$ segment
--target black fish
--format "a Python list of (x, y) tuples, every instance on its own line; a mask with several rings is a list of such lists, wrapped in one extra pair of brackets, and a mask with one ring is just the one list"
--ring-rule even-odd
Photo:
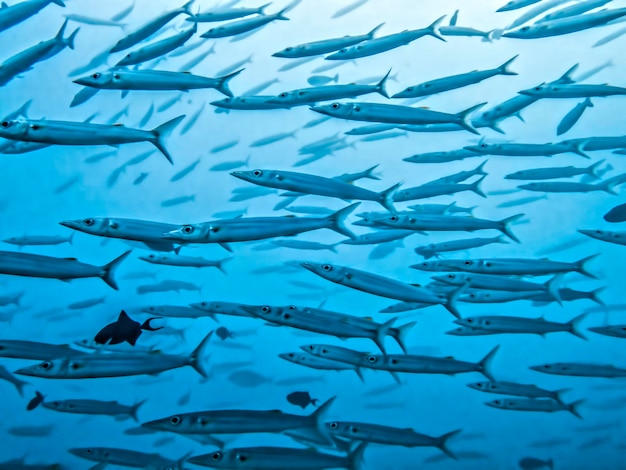
[(34, 392), (36, 393), (35, 397), (30, 400), (26, 408), (27, 412), (33, 410), (39, 406), (44, 400), (45, 396), (38, 391)]
[(122, 310), (117, 321), (106, 326), (98, 332), (94, 339), (97, 344), (118, 344), (123, 342), (127, 342), (134, 346), (136, 342), (143, 330), (154, 331), (161, 329), (163, 327), (154, 328), (150, 326), (150, 321), (157, 319), (157, 317), (150, 318), (142, 324), (133, 320)]
[(222, 340), (224, 340), (228, 338), (232, 338), (234, 337), (233, 333), (228, 330), (227, 328), (222, 326), (222, 327), (217, 328), (215, 331), (216, 335)]
[(604, 216), (604, 220), (608, 222), (615, 223), (622, 222), (626, 221), (626, 204), (622, 204), (615, 207), (608, 212)]
[(289, 394), (286, 396), (288, 402), (294, 405), (299, 406), (304, 409), (310, 404), (317, 406), (318, 399), (314, 399), (310, 396), (309, 392), (303, 392), (297, 391)]

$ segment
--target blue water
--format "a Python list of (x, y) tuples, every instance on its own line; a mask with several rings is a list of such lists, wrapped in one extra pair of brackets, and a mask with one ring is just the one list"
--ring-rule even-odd
[[(98, 416), (63, 414), (40, 408), (27, 413), (25, 405), (38, 389), (50, 400), (81, 398), (119, 401), (128, 405), (147, 398), (138, 415), (141, 422), (184, 412), (213, 409), (277, 409), (295, 414), (310, 413), (288, 403), (285, 395), (300, 389), (323, 401), (336, 395), (328, 420), (359, 421), (395, 426), (434, 436), (458, 429), (464, 430), (448, 444), (455, 453), (476, 452), (480, 457), (424, 463), (423, 468), (460, 469), (510, 469), (523, 457), (553, 458), (557, 469), (623, 468), (624, 382), (619, 379), (563, 377), (535, 373), (528, 366), (558, 361), (585, 361), (626, 366), (626, 355), (618, 339), (587, 332), (588, 342), (567, 334), (457, 337), (444, 334), (455, 326), (442, 306), (399, 314), (397, 324), (418, 321), (407, 339), (409, 352), (477, 361), (496, 345), (501, 345), (492, 368), (497, 379), (540, 385), (548, 389), (572, 388), (565, 401), (585, 400), (581, 421), (569, 413), (531, 413), (494, 409), (483, 404), (498, 397), (470, 390), (465, 384), (485, 379), (476, 373), (453, 376), (401, 374), (401, 384), (380, 395), (368, 396), (368, 391), (394, 383), (388, 373), (365, 371), (363, 384), (353, 372), (316, 371), (282, 361), (277, 355), (311, 343), (334, 344), (361, 351), (377, 352), (371, 341), (357, 339), (345, 340), (268, 326), (259, 320), (220, 315), (218, 324), (210, 319), (166, 319), (167, 326), (184, 330), (184, 337), (143, 333), (137, 345), (187, 355), (208, 332), (223, 325), (240, 337), (223, 341), (212, 337), (207, 368), (217, 367), (206, 381), (189, 367), (166, 372), (159, 376), (73, 380), (25, 378), (30, 384), (21, 398), (10, 383), (0, 382), (2, 427), (0, 461), (26, 457), (26, 463), (59, 463), (69, 469), (88, 468), (95, 464), (68, 454), (67, 448), (92, 446), (115, 447), (158, 453), (172, 459), (215, 449), (174, 434), (128, 435), (123, 432), (137, 423)], [(477, 143), (481, 137), (466, 132), (418, 133), (369, 143), (348, 136), (355, 144), (304, 167), (292, 168), (301, 146), (367, 124), (333, 119), (309, 129), (302, 126), (321, 116), (304, 106), (285, 110), (216, 112), (209, 102), (224, 98), (218, 91), (209, 89), (181, 93), (180, 101), (164, 112), (155, 112), (143, 127), (148, 130), (181, 114), (192, 115), (204, 104), (204, 110), (191, 130), (182, 137), (176, 129), (166, 142), (175, 166), (156, 151), (141, 163), (116, 170), (152, 146), (146, 143), (119, 146), (115, 156), (90, 164), (86, 158), (113, 148), (53, 146), (27, 154), (2, 156), (1, 237), (71, 234), (59, 221), (92, 217), (124, 217), (181, 224), (203, 222), (224, 211), (245, 211), (245, 217), (290, 215), (272, 208), (282, 200), (276, 193), (240, 202), (229, 202), (233, 188), (254, 187), (223, 172), (208, 171), (214, 164), (250, 158), (249, 168), (289, 169), (329, 177), (379, 164), (380, 181), (362, 180), (356, 184), (379, 192), (400, 181), (407, 188), (474, 167), (486, 160), (485, 199), (469, 192), (396, 205), (400, 210), (413, 203), (456, 203), (462, 207), (475, 206), (474, 216), (495, 220), (524, 212), (524, 222), (512, 227), (522, 243), (498, 244), (444, 256), (449, 258), (520, 257), (575, 261), (598, 252), (590, 268), (599, 280), (568, 273), (564, 285), (584, 291), (605, 287), (600, 297), (608, 305), (622, 303), (624, 247), (586, 238), (577, 229), (621, 230), (601, 217), (624, 198), (603, 192), (549, 194), (548, 198), (517, 207), (497, 208), (505, 200), (537, 195), (528, 191), (500, 194), (520, 184), (502, 176), (523, 169), (553, 166), (586, 166), (604, 158), (612, 167), (606, 178), (626, 171), (623, 157), (607, 151), (590, 152), (592, 161), (570, 153), (550, 157), (480, 157), (443, 164), (412, 164), (401, 160), (416, 153), (453, 150)], [(116, 292), (98, 279), (62, 281), (8, 276), (0, 277), (0, 295), (25, 291), (20, 307), (0, 306), (1, 337), (64, 344), (91, 338), (123, 310), (162, 304), (186, 305), (204, 300), (273, 305), (308, 305), (386, 321), (389, 317), (376, 312), (396, 302), (330, 283), (301, 268), (283, 269), (288, 261), (327, 262), (373, 272), (409, 283), (427, 284), (430, 275), (407, 267), (422, 260), (413, 248), (427, 243), (498, 234), (491, 232), (414, 234), (382, 259), (368, 259), (372, 246), (339, 246), (337, 251), (261, 250), (269, 241), (234, 243), (232, 255), (214, 244), (183, 247), (182, 254), (218, 259), (233, 256), (225, 265), (226, 275), (213, 268), (197, 269), (151, 265), (137, 259), (149, 251), (138, 246), (115, 274), (121, 288)], [(398, 80), (387, 83), (390, 94), (424, 81), (472, 70), (494, 68), (519, 53), (512, 67), (518, 76), (497, 76), (482, 83), (428, 97), (417, 105), (453, 114), (483, 101), (489, 108), (534, 85), (558, 79), (572, 64), (581, 64), (574, 77), (609, 61), (614, 62), (584, 83), (624, 85), (623, 37), (598, 48), (591, 45), (622, 26), (611, 25), (560, 37), (531, 40), (447, 37), (447, 43), (428, 36), (392, 51), (346, 63), (324, 75), (339, 74), (339, 84), (382, 75), (391, 67)], [(330, 16), (349, 1), (303, 1), (287, 14), (291, 21), (275, 21), (244, 40), (212, 39), (186, 55), (166, 58), (153, 67), (176, 71), (196, 55), (214, 46), (216, 51), (192, 69), (194, 74), (212, 77), (236, 61), (252, 56), (244, 71), (229, 84), (235, 96), (273, 77), (279, 79), (263, 95), (305, 87), (313, 69), (325, 64), (323, 56), (285, 72), (276, 71), (291, 60), (270, 56), (290, 45), (365, 32), (385, 21), (377, 36), (426, 26), (437, 18), (460, 9), (458, 24), (486, 31), (507, 26), (523, 12), (495, 13), (501, 2), (472, 0), (452, 1), (371, 0), (339, 19)], [(104, 90), (79, 107), (68, 107), (74, 95), (82, 89), (67, 76), (124, 36), (122, 29), (81, 24), (74, 51), (67, 49), (2, 87), (2, 112), (6, 114), (32, 99), (28, 118), (81, 121), (94, 114), (93, 122), (103, 123), (120, 110), (129, 110), (118, 122), (135, 128), (153, 104), (156, 108), (179, 93), (132, 91), (123, 99), (118, 91)], [(500, 124), (506, 135), (480, 129), (487, 142), (543, 143), (581, 137), (623, 135), (624, 97), (595, 98), (576, 126), (562, 137), (555, 135), (558, 122), (582, 99), (542, 100), (521, 111), (524, 121), (511, 116)], [(23, 23), (2, 32), (2, 60), (55, 35), (67, 13), (107, 19), (128, 6), (128, 1), (68, 0), (65, 10), (53, 4)], [(461, 315), (508, 314), (565, 322), (595, 305), (589, 299), (536, 307), (526, 300), (501, 304), (460, 304)], [(22, 251), (60, 257), (72, 257), (96, 265), (105, 264), (129, 248), (127, 242), (76, 233), (72, 245), (26, 247)], [(372, 444), (366, 449), (363, 469), (414, 469), (441, 452), (434, 448), (405, 448)], [(158, 280), (175, 279), (201, 285), (201, 290), (138, 295), (135, 287), (156, 282), (150, 279), (122, 280), (126, 274), (149, 270)], [(177, 2), (135, 0), (135, 8), (124, 21), (129, 32)], [(300, 446), (281, 434), (240, 435), (226, 439), (228, 448), (258, 445)], [(218, 365), (237, 361), (267, 379), (256, 387), (241, 387), (227, 379), (233, 370)], [(585, 318), (583, 328), (623, 322), (620, 310), (607, 314), (596, 310)], [(48, 437), (20, 437), (7, 432), (11, 427), (52, 425)], [(293, 204), (341, 209), (345, 201), (306, 195)], [(335, 244), (344, 237), (322, 229), (300, 235), (296, 239)], [(298, 129), (297, 136), (265, 147), (249, 148), (256, 139)], [(105, 303), (80, 311), (65, 310), (69, 303), (106, 295)], [(568, 439), (564, 445), (532, 449), (530, 442), (553, 438)], [(189, 175), (173, 183), (169, 178), (200, 157), (200, 163)], [(12, 372), (35, 362), (1, 358), (0, 363)], [(164, 37), (187, 26), (180, 16), (159, 34)], [(194, 201), (162, 208), (162, 200), (195, 195)], [(537, 255), (570, 240), (582, 242), (563, 250)], [(236, 146), (215, 154), (208, 150), (233, 140)], [(385, 98), (371, 93), (355, 101), (386, 102)], [(209, 9), (215, 2), (197, 2), (191, 11)], [(375, 202), (363, 202), (359, 210), (381, 210)], [(54, 189), (77, 177), (76, 183), (60, 193)], [(300, 384), (284, 386), (276, 382), (301, 377)], [(601, 438), (599, 445), (580, 450), (588, 440)], [(114, 54), (107, 64), (113, 66), (126, 52)], [(267, 8), (272, 13), (284, 7), (282, 0)], [(388, 352), (400, 353), (398, 346), (387, 340)], [(623, 1), (614, 0), (608, 8), (626, 7)], [(600, 430), (578, 430), (606, 424), (614, 425)], [(143, 172), (149, 174), (141, 184), (132, 184)], [(312, 289), (294, 285), (292, 281), (311, 283)], [(165, 435), (174, 440), (154, 446)], [(199, 34), (214, 25), (199, 24)], [(238, 349), (223, 346), (229, 342), (241, 345)], [(188, 404), (176, 403), (190, 393)]]

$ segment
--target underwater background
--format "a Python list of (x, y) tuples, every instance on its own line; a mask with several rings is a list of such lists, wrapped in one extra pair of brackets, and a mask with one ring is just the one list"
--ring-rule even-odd
[[(207, 349), (208, 380), (188, 366), (154, 376), (61, 380), (16, 376), (29, 382), (22, 397), (9, 382), (0, 382), (2, 427), (1, 461), (25, 458), (25, 464), (59, 464), (68, 469), (91, 468), (94, 464), (66, 452), (77, 447), (113, 447), (160, 454), (172, 460), (217, 449), (173, 433), (128, 434), (138, 423), (99, 416), (59, 413), (41, 407), (27, 412), (26, 405), (37, 389), (49, 400), (77, 398), (134, 403), (147, 400), (138, 411), (139, 423), (184, 412), (224, 409), (276, 409), (295, 414), (312, 413), (314, 405), (303, 410), (285, 400), (288, 393), (306, 391), (322, 402), (336, 396), (327, 420), (378, 423), (436, 436), (460, 429), (447, 445), (460, 458), (452, 460), (436, 448), (368, 444), (360, 469), (513, 469), (522, 458), (553, 459), (555, 469), (624, 468), (626, 382), (620, 378), (575, 377), (541, 374), (528, 368), (543, 363), (588, 362), (626, 367), (625, 340), (585, 331), (588, 327), (622, 323), (624, 246), (585, 237), (578, 229), (621, 230), (602, 218), (611, 208), (624, 202), (619, 184), (615, 194), (559, 192), (513, 207), (499, 207), (503, 202), (545, 194), (517, 189), (519, 182), (503, 177), (518, 170), (572, 165), (583, 168), (604, 159), (604, 179), (625, 173), (624, 156), (605, 150), (588, 152), (589, 160), (571, 152), (541, 158), (486, 155), (439, 163), (411, 163), (402, 160), (414, 154), (455, 150), (480, 143), (549, 143), (567, 139), (624, 135), (624, 96), (597, 97), (570, 131), (557, 137), (557, 125), (581, 99), (542, 99), (498, 123), (503, 133), (479, 127), (480, 136), (465, 132), (405, 132), (377, 141), (362, 141), (363, 136), (345, 136), (348, 145), (300, 167), (300, 147), (369, 123), (331, 118), (311, 128), (304, 125), (323, 116), (303, 105), (289, 109), (217, 111), (211, 102), (226, 98), (216, 90), (118, 92), (104, 89), (80, 106), (69, 107), (74, 96), (84, 88), (72, 80), (113, 66), (126, 52), (119, 52), (94, 67), (83, 67), (129, 32), (167, 10), (181, 6), (166, 0), (135, 0), (124, 29), (69, 22), (68, 33), (79, 27), (74, 47), (38, 64), (1, 88), (2, 113), (7, 114), (31, 100), (27, 118), (81, 122), (93, 115), (93, 123), (104, 123), (124, 109), (116, 123), (149, 130), (183, 113), (187, 120), (203, 109), (190, 129), (181, 135), (186, 119), (165, 140), (173, 166), (148, 143), (108, 146), (51, 146), (27, 153), (2, 155), (1, 239), (29, 235), (71, 235), (61, 221), (98, 217), (132, 218), (183, 225), (223, 218), (295, 215), (276, 206), (282, 199), (277, 192), (232, 202), (233, 190), (255, 187), (212, 166), (242, 160), (239, 170), (280, 169), (330, 177), (373, 167), (380, 180), (361, 179), (357, 184), (377, 192), (401, 182), (404, 189), (485, 164), (484, 198), (470, 191), (395, 204), (399, 211), (419, 202), (473, 207), (473, 216), (493, 220), (524, 214), (511, 228), (521, 242), (497, 243), (456, 253), (443, 253), (442, 258), (543, 258), (571, 262), (599, 254), (587, 267), (598, 279), (568, 272), (562, 285), (582, 291), (599, 290), (600, 305), (588, 299), (546, 304), (524, 300), (501, 303), (458, 303), (461, 316), (510, 315), (564, 322), (587, 312), (581, 328), (588, 341), (567, 333), (452, 336), (454, 317), (440, 305), (398, 313), (395, 326), (417, 322), (405, 338), (408, 353), (478, 361), (499, 344), (491, 371), (498, 380), (532, 384), (551, 390), (569, 388), (565, 402), (586, 401), (578, 408), (583, 420), (566, 411), (553, 413), (520, 412), (484, 406), (499, 396), (471, 390), (466, 384), (485, 379), (477, 373), (455, 375), (399, 374), (401, 383), (382, 371), (363, 371), (364, 381), (351, 371), (314, 370), (282, 360), (278, 355), (308, 344), (331, 344), (365, 352), (379, 352), (368, 339), (340, 339), (286, 327), (273, 327), (258, 319), (224, 315), (193, 319), (164, 318), (160, 323), (172, 329), (143, 333), (137, 344), (171, 354), (189, 354), (210, 331), (222, 326), (233, 332), (233, 338), (212, 337)], [(217, 77), (233, 63), (250, 58), (228, 85), (236, 97), (269, 80), (275, 80), (261, 95), (308, 87), (310, 75), (338, 76), (337, 83), (348, 84), (367, 78), (374, 85), (391, 69), (386, 86), (390, 96), (416, 83), (465, 72), (494, 68), (517, 55), (510, 67), (517, 75), (497, 76), (473, 85), (430, 96), (414, 105), (452, 114), (487, 101), (478, 114), (541, 83), (555, 81), (577, 63), (574, 80), (597, 67), (602, 68), (582, 83), (625, 85), (624, 36), (598, 47), (593, 44), (624, 26), (611, 24), (562, 36), (528, 39), (445, 36), (446, 42), (427, 36), (388, 52), (345, 62), (324, 73), (313, 70), (328, 63), (322, 54), (288, 71), (280, 68), (297, 60), (271, 56), (290, 45), (367, 32), (384, 21), (376, 36), (425, 27), (445, 14), (442, 26), (459, 9), (457, 24), (485, 31), (504, 29), (525, 11), (496, 12), (503, 2), (477, 0), (451, 1), (369, 0), (337, 19), (333, 14), (354, 1), (302, 0), (285, 14), (290, 21), (274, 21), (241, 40), (199, 38), (214, 23), (198, 23), (199, 48), (178, 56), (169, 55), (138, 66)], [(434, 273), (408, 268), (424, 259), (413, 250), (428, 243), (499, 234), (494, 230), (474, 233), (434, 232), (413, 235), (381, 247), (338, 244), (334, 250), (301, 250), (272, 245), (271, 240), (231, 243), (232, 254), (216, 244), (189, 244), (180, 254), (218, 260), (228, 258), (222, 269), (161, 266), (139, 260), (151, 251), (139, 243), (116, 271), (117, 292), (98, 279), (59, 280), (1, 276), (0, 295), (23, 293), (18, 305), (0, 306), (1, 339), (67, 344), (90, 339), (124, 310), (140, 323), (150, 316), (141, 307), (218, 301), (257, 305), (306, 305), (386, 322), (391, 315), (378, 312), (396, 301), (331, 283), (300, 267), (299, 262), (329, 263), (370, 272), (412, 284), (427, 284)], [(68, 13), (108, 19), (131, 5), (128, 1), (67, 0), (65, 9), (53, 4), (1, 34), (3, 60), (38, 42), (54, 37)], [(127, 241), (75, 232), (71, 244), (4, 248), (104, 265), (130, 248)], [(282, 434), (239, 434), (224, 439), (227, 448), (254, 446), (307, 447)], [(198, 289), (139, 294), (136, 287), (172, 279), (194, 284)], [(292, 204), (338, 210), (349, 204), (339, 199), (307, 194)], [(299, 234), (297, 240), (334, 244), (346, 238), (328, 229)], [(184, 14), (171, 21), (148, 42), (188, 28)], [(264, 137), (295, 131), (294, 136), (257, 148), (249, 145)], [(36, 361), (0, 357), (0, 364), (13, 372)], [(349, 101), (403, 104), (401, 100), (370, 94)], [(104, 297), (103, 302), (84, 309), (67, 309), (74, 302)], [(356, 212), (384, 210), (376, 202), (363, 201)], [(351, 214), (346, 225), (358, 235), (373, 229), (351, 225), (359, 218)], [(216, 2), (196, 0), (190, 12), (216, 7)], [(10, 431), (15, 427), (38, 427), (35, 437)], [(198, 160), (192, 172), (173, 182), (171, 177)], [(185, 64), (214, 47), (214, 51), (187, 70)], [(273, 14), (288, 5), (278, 0), (266, 9)], [(626, 2), (614, 0), (601, 8), (626, 8)], [(387, 353), (401, 353), (399, 346), (387, 340)], [(186, 202), (164, 206), (161, 202), (185, 196)], [(131, 160), (150, 149), (155, 151), (136, 164)], [(112, 155), (97, 161), (88, 158), (109, 150)], [(160, 112), (157, 108), (178, 97), (177, 102)], [(554, 2), (554, 10), (576, 2)], [(235, 6), (259, 7), (244, 0)], [(598, 182), (584, 176), (575, 181)]]

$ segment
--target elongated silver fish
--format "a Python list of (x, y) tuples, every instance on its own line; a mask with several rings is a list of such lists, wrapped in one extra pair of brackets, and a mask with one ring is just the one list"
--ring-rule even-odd
[(58, 279), (66, 281), (82, 278), (99, 277), (113, 289), (118, 290), (117, 284), (113, 276), (116, 269), (130, 253), (130, 250), (124, 253), (106, 265), (96, 266), (83, 263), (73, 258), (57, 258), (48, 256), (25, 253), (20, 253), (1, 251), (0, 256), (0, 273), (20, 276)]
[(563, 389), (552, 391), (543, 389), (535, 385), (529, 384), (524, 384), (502, 381), (494, 381), (484, 382), (485, 381), (467, 384), (467, 386), (475, 390), (490, 393), (505, 395), (520, 396), (530, 398), (549, 398), (559, 402), (563, 403), (561, 395), (570, 390), (571, 389)]
[(572, 362), (562, 363), (551, 363), (535, 366), (531, 366), (530, 369), (535, 371), (553, 375), (584, 377), (600, 377), (607, 378), (626, 377), (626, 369), (607, 364), (587, 363)]
[(438, 257), (442, 253), (454, 251), (461, 251), (473, 248), (476, 248), (495, 243), (508, 244), (509, 242), (504, 239), (502, 235), (497, 237), (481, 238), (462, 239), (430, 244), (415, 248), (415, 252), (427, 259), (434, 257)]
[(508, 316), (477, 316), (454, 320), (454, 323), (463, 326), (480, 329), (495, 333), (522, 333), (535, 334), (543, 336), (548, 333), (555, 332), (568, 332), (582, 339), (587, 339), (579, 329), (579, 325), (584, 319), (587, 314), (581, 314), (570, 321), (565, 323), (552, 322), (546, 320), (542, 317), (536, 318), (531, 318)]
[(215, 267), (226, 274), (222, 264), (233, 258), (227, 258), (219, 260), (210, 260), (202, 257), (198, 257), (177, 255), (173, 256), (169, 255), (160, 255), (153, 254), (145, 256), (140, 256), (139, 259), (154, 264), (184, 267), (193, 267), (197, 268), (206, 267)]
[(197, 30), (197, 23), (194, 23), (193, 27), (176, 34), (153, 43), (149, 44), (138, 49), (130, 52), (116, 64), (116, 67), (128, 66), (142, 63), (162, 56), (185, 44), (186, 41), (190, 39)]
[(550, 399), (533, 398), (529, 399), (509, 398), (504, 398), (484, 403), (491, 407), (509, 410), (536, 412), (545, 412), (568, 411), (581, 420), (582, 418), (578, 411), (578, 406), (582, 404), (586, 400), (579, 400), (569, 404), (565, 404), (561, 402)]
[(103, 124), (95, 124), (83, 122), (43, 120), (23, 120), (1, 121), (0, 126), (0, 136), (11, 140), (61, 145), (83, 146), (88, 145), (115, 145), (147, 141), (153, 145), (173, 164), (172, 158), (164, 145), (163, 139), (186, 117), (182, 115), (168, 121), (150, 131)]
[(9, 6), (3, 6), (0, 10), (0, 31), (3, 31), (28, 19), (36, 14), (50, 4), (53, 3), (62, 7), (66, 7), (62, 0), (28, 0)]
[(146, 400), (140, 401), (131, 406), (122, 404), (116, 401), (104, 401), (85, 399), (70, 399), (66, 400), (45, 401), (41, 404), (45, 408), (59, 412), (92, 415), (102, 415), (114, 417), (117, 421), (131, 418), (138, 422), (138, 417), (137, 412), (141, 406)]
[(267, 15), (260, 15), (245, 19), (224, 24), (210, 29), (201, 35), (202, 38), (220, 38), (238, 35), (249, 32), (262, 27), (276, 20), (290, 20), (283, 15), (292, 7), (288, 7), (276, 13)]
[(598, 168), (605, 160), (601, 160), (587, 167), (581, 168), (572, 166), (562, 167), (538, 168), (534, 169), (522, 170), (509, 174), (504, 177), (505, 179), (526, 180), (542, 180), (549, 179), (566, 178), (581, 175), (589, 175), (598, 178), (597, 172)]
[(155, 453), (146, 453), (127, 449), (104, 447), (89, 447), (85, 448), (72, 448), (67, 451), (76, 456), (90, 461), (99, 462), (98, 468), (103, 468), (107, 465), (117, 465), (129, 467), (160, 470), (183, 470), (187, 456), (175, 462)]

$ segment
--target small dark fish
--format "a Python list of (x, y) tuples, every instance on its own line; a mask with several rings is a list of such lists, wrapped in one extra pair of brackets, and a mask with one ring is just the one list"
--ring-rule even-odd
[(296, 406), (300, 406), (303, 410), (310, 404), (314, 406), (317, 406), (318, 399), (315, 399), (310, 396), (309, 392), (305, 391), (296, 391), (288, 394), (286, 398), (288, 402)]
[(608, 222), (615, 223), (622, 222), (626, 221), (626, 203), (617, 206), (612, 209), (604, 215), (604, 220)]
[(18, 426), (7, 429), (8, 433), (15, 436), (30, 437), (42, 437), (47, 436), (51, 433), (53, 429), (53, 425), (44, 425), (42, 426)]
[(39, 406), (44, 400), (45, 396), (38, 391), (35, 392), (35, 397), (30, 400), (26, 408), (27, 412), (33, 410)]
[(234, 334), (225, 327), (221, 326), (223, 327), (216, 328), (215, 333), (222, 341), (227, 339), (228, 338), (234, 338)]
[(118, 344), (126, 342), (134, 346), (136, 342), (143, 330), (154, 331), (161, 329), (163, 327), (154, 328), (150, 326), (150, 322), (156, 318), (150, 318), (142, 324), (133, 320), (122, 310), (117, 321), (109, 324), (99, 331), (93, 340), (99, 344)]
[(540, 469), (546, 467), (553, 470), (553, 463), (552, 459), (542, 460), (537, 458), (529, 457), (525, 457), (520, 460), (518, 464), (521, 469), (526, 470), (535, 470)]
[(546, 448), (555, 447), (561, 445), (570, 444), (571, 440), (567, 438), (552, 438), (548, 439), (542, 440), (532, 442), (528, 444), (529, 447), (540, 448)]

